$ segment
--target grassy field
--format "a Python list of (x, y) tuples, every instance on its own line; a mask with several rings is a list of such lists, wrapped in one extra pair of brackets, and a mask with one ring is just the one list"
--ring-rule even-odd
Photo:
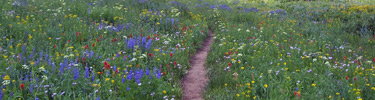
[(207, 58), (206, 66), (208, 70), (210, 81), (204, 93), (204, 99), (317, 99), (375, 100), (375, 75), (374, 71), (375, 53), (375, 4), (370, 0), (358, 0), (354, 1), (342, 0), (291, 1), (285, 0), (265, 0), (261, 1), (253, 0), (157, 0), (2, 0), (0, 4), (0, 70), (2, 86), (0, 92), (0, 99), (8, 100), (19, 99), (23, 100), (68, 99), (117, 99), (121, 100), (146, 99), (181, 99), (183, 94), (180, 81), (190, 68), (189, 59), (201, 45), (210, 30), (215, 32), (214, 42)]

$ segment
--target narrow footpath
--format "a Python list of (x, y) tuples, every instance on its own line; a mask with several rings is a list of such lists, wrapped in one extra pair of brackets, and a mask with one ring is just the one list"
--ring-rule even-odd
[(183, 100), (203, 100), (202, 94), (209, 80), (210, 79), (206, 76), (207, 72), (207, 71), (205, 67), (205, 64), (208, 53), (210, 51), (210, 47), (213, 41), (214, 34), (213, 31), (209, 31), (209, 34), (204, 41), (202, 45), (202, 48), (198, 49), (196, 53), (191, 59), (190, 63), (191, 67), (188, 71), (188, 72), (182, 81), (183, 93)]

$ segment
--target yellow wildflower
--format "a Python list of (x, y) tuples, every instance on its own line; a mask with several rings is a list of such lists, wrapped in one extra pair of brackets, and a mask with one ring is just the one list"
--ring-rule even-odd
[(163, 92), (163, 94), (166, 94), (167, 93), (164, 89)]
[(3, 80), (10, 80), (10, 79), (9, 75), (5, 75), (7, 76), (4, 76)]

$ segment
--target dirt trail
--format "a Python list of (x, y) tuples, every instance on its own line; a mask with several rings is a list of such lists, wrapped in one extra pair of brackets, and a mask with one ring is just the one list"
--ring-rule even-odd
[(205, 64), (208, 53), (210, 51), (210, 47), (213, 41), (214, 32), (210, 31), (208, 36), (204, 41), (202, 45), (202, 48), (198, 49), (196, 53), (191, 59), (190, 63), (191, 67), (186, 75), (182, 81), (183, 93), (183, 99), (181, 100), (203, 100), (202, 96), (202, 92), (203, 92), (209, 80), (207, 76), (206, 77), (207, 71), (205, 68)]

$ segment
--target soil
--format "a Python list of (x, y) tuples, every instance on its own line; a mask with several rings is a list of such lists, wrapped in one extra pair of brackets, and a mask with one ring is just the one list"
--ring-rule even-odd
[(210, 51), (210, 47), (213, 41), (214, 34), (213, 31), (209, 31), (209, 34), (204, 41), (201, 48), (197, 50), (196, 54), (192, 57), (190, 62), (191, 68), (190, 68), (182, 81), (183, 95), (183, 96), (182, 100), (203, 100), (202, 95), (203, 92), (209, 80), (210, 79), (206, 76), (207, 72), (207, 71), (205, 67), (205, 64), (208, 53)]

